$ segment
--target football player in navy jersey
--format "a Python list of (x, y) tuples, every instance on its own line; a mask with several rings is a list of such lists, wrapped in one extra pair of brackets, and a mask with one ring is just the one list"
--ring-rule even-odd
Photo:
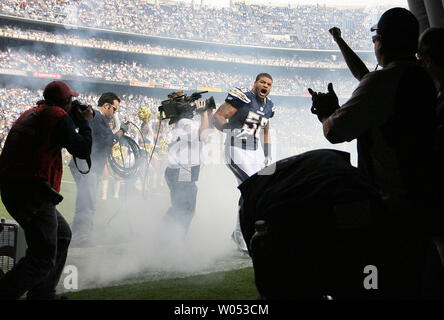
[[(271, 75), (264, 73), (257, 74), (257, 76), (252, 90), (235, 87), (229, 91), (224, 103), (220, 106), (214, 116), (214, 123), (217, 129), (227, 133), (225, 145), (225, 153), (227, 160), (227, 164), (238, 180), (239, 184), (263, 168), (271, 162), (271, 141), (269, 131), (269, 120), (274, 114), (274, 106), (272, 101), (267, 97), (271, 90), (273, 81)], [(235, 241), (240, 251), (247, 253), (248, 251), (240, 229), (239, 217), (238, 216), (236, 227), (232, 235), (233, 240)], [(261, 144), (261, 135), (263, 138), (263, 148)]]

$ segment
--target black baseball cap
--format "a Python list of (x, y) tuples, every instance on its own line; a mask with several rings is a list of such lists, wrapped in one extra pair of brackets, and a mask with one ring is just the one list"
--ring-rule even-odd
[(397, 8), (392, 8), (383, 13), (379, 20), (377, 24), (370, 29), (372, 32), (376, 31), (376, 33), (384, 37), (396, 42), (403, 42), (417, 45), (419, 34), (419, 24), (417, 19), (412, 12), (404, 8), (396, 7)]

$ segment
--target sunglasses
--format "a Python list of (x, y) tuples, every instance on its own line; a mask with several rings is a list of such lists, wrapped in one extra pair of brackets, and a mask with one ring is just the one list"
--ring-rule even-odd
[(109, 103), (108, 104), (113, 108), (114, 112), (117, 112), (118, 110), (119, 109), (115, 106)]
[(381, 39), (381, 35), (375, 35), (373, 36), (372, 37), (372, 42), (375, 43), (376, 41)]

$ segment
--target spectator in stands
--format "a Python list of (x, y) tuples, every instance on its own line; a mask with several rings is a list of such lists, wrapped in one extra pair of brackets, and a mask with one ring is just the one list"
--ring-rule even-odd
[(435, 98), (436, 94), (433, 82), (415, 58), (419, 31), (418, 21), (412, 13), (402, 8), (392, 8), (384, 13), (372, 31), (377, 31), (373, 38), (375, 54), (383, 70), (371, 72), (363, 76), (358, 87), (348, 101), (340, 107), (332, 85), (328, 86), (329, 92), (325, 94), (309, 91), (312, 95), (314, 111), (322, 123), (325, 137), (333, 144), (358, 139), (358, 166), (373, 182), (378, 187), (382, 200), (382, 206), (375, 213), (375, 229), (378, 234), (373, 247), (379, 250), (373, 258), (378, 269), (378, 291), (382, 297), (413, 298), (420, 297), (426, 248), (427, 237), (442, 230), (433, 230), (442, 227), (437, 221), (435, 198), (438, 184), (434, 180), (437, 169), (433, 150)]

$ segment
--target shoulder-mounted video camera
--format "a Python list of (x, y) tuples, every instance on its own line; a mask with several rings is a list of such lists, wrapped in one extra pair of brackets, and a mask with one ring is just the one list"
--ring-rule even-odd
[[(81, 120), (78, 116), (77, 110), (84, 111), (88, 108), (88, 105), (84, 104), (83, 104), (78, 100), (73, 100), (71, 106), (71, 110), (69, 111), (69, 115), (72, 119), (76, 127), (78, 128)], [(93, 119), (95, 116), (95, 112), (93, 109)]]
[[(180, 95), (175, 92), (173, 92), (168, 95), (169, 99), (162, 101), (159, 107), (160, 113), (164, 115), (163, 119), (170, 119), (169, 125), (175, 122), (182, 118), (193, 118), (195, 112), (197, 108), (196, 105), (196, 101), (200, 99), (204, 93), (206, 93), (209, 91), (202, 91), (200, 92), (195, 92), (189, 96), (185, 94)], [(204, 101), (204, 107), (197, 109), (199, 113), (203, 112), (209, 109), (215, 109), (216, 105), (213, 96), (212, 96)]]

